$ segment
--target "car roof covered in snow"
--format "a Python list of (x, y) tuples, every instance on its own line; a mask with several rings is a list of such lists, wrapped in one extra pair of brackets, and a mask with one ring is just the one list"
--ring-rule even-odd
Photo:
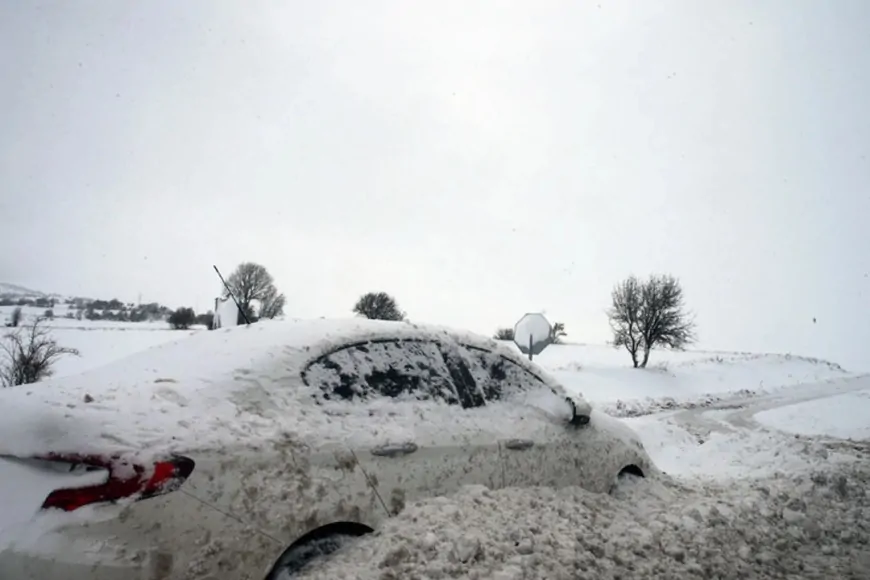
[(31, 454), (65, 448), (79, 452), (92, 436), (104, 447), (108, 436), (118, 448), (137, 448), (167, 440), (167, 431), (182, 429), (192, 438), (208, 438), (207, 425), (227, 419), (229, 432), (237, 429), (239, 413), (250, 414), (245, 423), (248, 435), (270, 423), (268, 408), (275, 408), (272, 385), (280, 385), (285, 404), (298, 405), (291, 384), (301, 388), (299, 377), (308, 362), (347, 344), (392, 338), (459, 342), (468, 346), (484, 348), (510, 357), (553, 385), (552, 378), (497, 341), (472, 333), (434, 326), (360, 319), (317, 319), (305, 320), (262, 321), (252, 325), (198, 332), (194, 335), (154, 347), (84, 373), (0, 391), (0, 403), (10, 418), (0, 425), (0, 454)]
[(132, 386), (151, 381), (176, 383), (193, 382), (215, 384), (236, 374), (265, 371), (278, 363), (283, 377), (300, 372), (307, 362), (346, 345), (374, 340), (401, 339), (456, 340), (464, 344), (497, 351), (510, 355), (511, 351), (496, 341), (473, 333), (438, 326), (354, 318), (353, 319), (269, 320), (250, 325), (203, 331), (147, 349), (77, 375), (48, 379), (37, 384), (18, 388), (36, 391), (49, 387), (70, 387), (79, 384), (98, 391), (102, 383)]
[[(56, 385), (71, 386), (76, 383), (86, 384), (94, 390), (104, 383), (135, 385), (150, 381), (179, 383), (200, 382), (215, 384), (239, 374), (274, 371), (285, 378), (299, 374), (308, 362), (347, 345), (379, 340), (402, 339), (445, 341), (457, 341), (465, 345), (491, 350), (512, 357), (522, 364), (527, 362), (514, 351), (495, 340), (473, 333), (446, 327), (405, 322), (383, 321), (354, 318), (350, 319), (270, 320), (254, 324), (200, 332), (174, 341), (155, 346), (78, 375), (49, 379), (37, 385), (21, 388), (34, 389)], [(545, 374), (539, 367), (528, 365), (529, 369), (538, 374)]]

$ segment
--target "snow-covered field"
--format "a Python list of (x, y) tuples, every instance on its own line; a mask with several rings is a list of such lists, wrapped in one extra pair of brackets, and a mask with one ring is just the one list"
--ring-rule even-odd
[[(535, 360), (565, 384), (608, 412), (621, 417), (638, 432), (654, 461), (669, 475), (662, 480), (638, 482), (621, 490), (617, 497), (592, 494), (581, 489), (504, 489), (467, 488), (456, 494), (415, 503), (374, 534), (350, 544), (328, 560), (310, 568), (304, 578), (414, 579), (471, 578), (500, 580), (598, 578), (870, 578), (870, 380), (824, 361), (783, 355), (698, 352), (654, 352), (649, 369), (629, 369), (627, 354), (604, 345), (553, 345)], [(171, 340), (182, 340), (193, 331), (171, 331), (166, 325), (77, 321), (60, 318), (51, 323), (59, 343), (79, 349), (82, 357), (65, 359), (56, 367), (57, 375), (72, 374)]]
[[(557, 378), (569, 389), (583, 394), (586, 399), (616, 416), (627, 417), (691, 404), (705, 405), (735, 393), (747, 396), (796, 385), (843, 378), (852, 375), (834, 363), (788, 355), (695, 351), (654, 353), (648, 369), (631, 369), (627, 352), (603, 345), (584, 345), (552, 345), (534, 360)], [(195, 327), (187, 331), (171, 330), (165, 322), (134, 323), (67, 319), (64, 304), (55, 309), (56, 318), (43, 323), (52, 328), (59, 345), (78, 349), (81, 356), (61, 358), (54, 368), (54, 376), (77, 374), (160, 344), (181, 339), (204, 328)], [(42, 314), (42, 309), (24, 307), (25, 323)], [(14, 307), (0, 307), (0, 322), (9, 317)]]
[(844, 378), (853, 375), (832, 362), (788, 355), (694, 351), (653, 353), (648, 369), (632, 369), (626, 351), (602, 345), (553, 345), (534, 360), (557, 378), (569, 389), (581, 392), (588, 400), (616, 416), (629, 417), (686, 405), (705, 406), (725, 397), (748, 396), (775, 391), (784, 387)]
[(863, 390), (829, 397), (821, 400), (802, 402), (761, 412), (755, 415), (755, 419), (764, 425), (773, 429), (796, 434), (817, 435), (849, 439), (870, 440), (870, 390)]
[[(54, 376), (63, 376), (75, 374), (99, 367), (154, 346), (179, 339), (202, 330), (198, 327), (186, 331), (172, 330), (166, 322), (145, 322), (137, 323), (71, 319), (64, 317), (68, 311), (65, 304), (54, 307), (55, 319), (42, 322), (46, 326), (52, 328), (55, 339), (61, 346), (77, 349), (81, 355), (61, 357), (53, 368)], [(22, 311), (24, 318), (22, 324), (32, 323), (35, 317), (41, 316), (45, 309), (30, 307), (24, 307)], [(7, 329), (2, 327), (2, 323), (10, 317), (14, 307), (0, 307), (0, 333)]]

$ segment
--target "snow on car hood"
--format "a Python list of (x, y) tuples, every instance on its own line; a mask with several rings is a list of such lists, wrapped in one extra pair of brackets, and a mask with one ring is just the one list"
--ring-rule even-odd
[[(304, 439), (307, 434), (330, 432), (337, 443), (350, 436), (345, 419), (358, 412), (346, 404), (316, 405), (312, 390), (301, 383), (300, 373), (307, 362), (343, 343), (382, 338), (427, 338), (446, 341), (453, 337), (469, 344), (505, 352), (505, 347), (481, 336), (445, 328), (393, 322), (324, 319), (305, 321), (263, 321), (253, 325), (203, 332), (171, 343), (163, 344), (89, 372), (0, 391), (0, 405), (4, 410), (4, 421), (0, 423), (0, 455), (31, 456), (49, 452), (99, 453), (153, 449), (171, 450), (195, 445), (202, 449), (248, 440), (269, 440), (294, 435)], [(548, 381), (553, 381), (536, 366), (534, 371)]]

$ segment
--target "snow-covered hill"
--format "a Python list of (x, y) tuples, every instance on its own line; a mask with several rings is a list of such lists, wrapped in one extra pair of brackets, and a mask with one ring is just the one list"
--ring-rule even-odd
[(27, 298), (35, 299), (38, 298), (48, 297), (49, 295), (43, 292), (18, 285), (4, 282), (0, 282), (0, 296), (4, 297)]

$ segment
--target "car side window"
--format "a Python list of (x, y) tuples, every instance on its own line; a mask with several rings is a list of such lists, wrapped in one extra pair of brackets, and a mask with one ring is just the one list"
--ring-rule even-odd
[(485, 405), (485, 399), (472, 369), (475, 365), (475, 361), (468, 356), (468, 351), (457, 344), (442, 344), (442, 352), (451, 374), (461, 404), (463, 408), (481, 407)]
[(368, 342), (349, 346), (326, 355), (312, 362), (305, 371), (305, 383), (320, 389), (323, 400), (368, 400), (377, 396), (415, 400), (438, 400), (452, 404), (458, 404), (459, 400), (452, 381), (452, 377), (437, 344), (432, 342), (405, 340), (389, 340)]
[(506, 357), (494, 352), (476, 347), (466, 347), (473, 361), (472, 373), (487, 400), (499, 400), (520, 393), (539, 388), (549, 388), (545, 382), (533, 373)]

